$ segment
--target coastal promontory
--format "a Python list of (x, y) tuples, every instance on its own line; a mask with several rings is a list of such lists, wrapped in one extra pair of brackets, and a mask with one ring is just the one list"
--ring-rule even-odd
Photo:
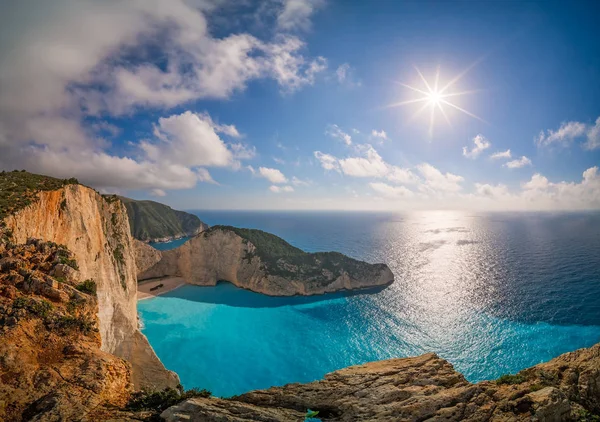
[(345, 290), (355, 290), (387, 285), (393, 282), (394, 275), (386, 264), (371, 264), (353, 259), (337, 252), (308, 253), (291, 245), (275, 235), (254, 229), (244, 229), (228, 226), (214, 226), (191, 239), (178, 248), (162, 252), (161, 260), (137, 276), (140, 280), (145, 279), (172, 276), (182, 277), (187, 283), (205, 286), (213, 286), (220, 281), (227, 281), (239, 287), (260, 293), (274, 296), (313, 295)]

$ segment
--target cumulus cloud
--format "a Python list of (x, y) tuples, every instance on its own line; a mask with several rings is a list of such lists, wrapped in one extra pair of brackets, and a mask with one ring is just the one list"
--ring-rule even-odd
[(534, 141), (538, 147), (543, 147), (553, 145), (567, 146), (577, 138), (586, 133), (586, 124), (579, 122), (572, 121), (563, 123), (561, 125), (557, 130), (548, 129), (547, 131), (541, 131), (539, 135), (534, 140)]
[(510, 196), (510, 194), (507, 186), (503, 184), (496, 185), (476, 183), (475, 186), (476, 194), (481, 196), (493, 198), (502, 198)]
[(505, 151), (500, 151), (490, 155), (490, 158), (494, 160), (497, 159), (509, 159), (512, 157), (510, 148)]
[(594, 124), (589, 124), (573, 121), (562, 123), (557, 130), (549, 129), (545, 131), (542, 130), (538, 136), (533, 140), (538, 147), (559, 146), (566, 147), (573, 143), (577, 138), (586, 139), (582, 145), (583, 149), (592, 150), (600, 148), (600, 117), (598, 117)]
[(339, 83), (341, 84), (345, 82), (348, 76), (348, 72), (351, 66), (347, 63), (345, 63), (341, 65), (336, 69), (336, 76), (338, 80)]
[(518, 159), (516, 159), (508, 162), (503, 165), (511, 169), (517, 168), (521, 168), (528, 165), (531, 166), (532, 164), (531, 160), (527, 157), (526, 156), (522, 156)]
[(315, 158), (319, 161), (322, 167), (326, 170), (339, 170), (339, 166), (337, 158), (334, 156), (329, 154), (323, 153), (320, 151), (315, 151), (314, 154)]
[(295, 30), (306, 30), (310, 29), (311, 23), (310, 18), (313, 13), (324, 4), (324, 0), (281, 0), (282, 6), (277, 18), (277, 24), (280, 29), (288, 31)]
[(420, 189), (425, 192), (447, 192), (451, 193), (460, 191), (462, 188), (461, 184), (464, 180), (463, 176), (456, 175), (448, 172), (444, 173), (428, 163), (424, 163), (417, 166), (418, 170), (424, 179), (423, 183), (420, 185)]
[(597, 167), (591, 167), (584, 171), (582, 175), (582, 179), (580, 183), (562, 181), (557, 183), (550, 182), (548, 179), (540, 174), (533, 175), (530, 181), (522, 185), (523, 191), (521, 195), (528, 203), (540, 208), (557, 209), (590, 209), (600, 207), (600, 175)]
[(348, 176), (366, 178), (384, 178), (391, 182), (402, 184), (414, 184), (420, 180), (411, 170), (388, 164), (371, 145), (367, 144), (362, 147), (365, 152), (364, 157), (351, 157), (340, 159), (334, 156), (317, 151), (313, 154), (320, 162), (322, 167), (327, 170), (334, 170), (339, 171)]
[(300, 179), (295, 176), (293, 176), (292, 181), (291, 183), (295, 186), (308, 186), (310, 185), (310, 181)]
[(283, 186), (279, 186), (273, 185), (269, 187), (269, 189), (270, 191), (276, 193), (287, 193), (295, 191), (293, 187), (288, 185)]
[(382, 140), (387, 140), (389, 139), (386, 132), (383, 130), (379, 131), (375, 130), (372, 130), (371, 135), (372, 138), (378, 138)]
[(281, 171), (277, 169), (272, 168), (260, 167), (259, 170), (259, 175), (267, 179), (272, 183), (277, 184), (282, 184), (287, 182), (287, 179)]
[[(355, 88), (361, 86), (361, 82), (354, 74), (354, 69), (347, 63), (343, 63), (336, 69), (335, 73), (335, 77), (340, 85), (345, 86), (349, 88)], [(358, 131), (354, 132), (358, 134)]]
[(594, 126), (590, 127), (587, 132), (587, 140), (583, 147), (586, 149), (591, 150), (600, 149), (600, 117), (598, 117), (596, 121)]
[(400, 197), (410, 197), (414, 196), (414, 192), (403, 186), (394, 186), (384, 183), (379, 182), (375, 182), (369, 184), (371, 188), (379, 194), (383, 195), (383, 196), (395, 198)]
[[(5, 19), (0, 28), (0, 168), (20, 167), (57, 176), (75, 176), (96, 187), (167, 189), (192, 187), (199, 180), (207, 180), (210, 175), (194, 166), (239, 167), (239, 160), (248, 159), (255, 155), (255, 149), (241, 142), (224, 144), (219, 135), (235, 138), (243, 137), (235, 126), (215, 122), (207, 115), (167, 117), (157, 123), (153, 140), (130, 141), (131, 157), (115, 153), (106, 139), (116, 133), (99, 117), (104, 116), (130, 116), (144, 108), (163, 110), (203, 98), (226, 98), (244, 89), (251, 80), (266, 78), (274, 79), (283, 93), (290, 93), (315, 82), (317, 75), (326, 69), (327, 63), (324, 57), (309, 58), (305, 54), (306, 44), (296, 36), (279, 32), (266, 41), (248, 33), (223, 34), (216, 38), (209, 30), (208, 2), (193, 2), (181, 0), (129, 1), (58, 0), (52, 3), (23, 0), (10, 5), (3, 16), (19, 16), (18, 22)], [(310, 14), (297, 2), (285, 1), (277, 20), (286, 28), (304, 26), (319, 2), (312, 2)], [(180, 151), (167, 150), (169, 145), (183, 147)], [(89, 160), (86, 166), (80, 165), (81, 160)]]
[(463, 146), (463, 156), (474, 159), (478, 157), (483, 151), (491, 147), (491, 143), (482, 135), (478, 133), (473, 139), (474, 146), (469, 150), (467, 146)]
[(347, 133), (344, 132), (339, 126), (335, 124), (332, 124), (327, 127), (325, 134), (326, 134), (332, 137), (343, 141), (346, 145), (350, 145), (352, 144), (352, 140), (351, 136)]

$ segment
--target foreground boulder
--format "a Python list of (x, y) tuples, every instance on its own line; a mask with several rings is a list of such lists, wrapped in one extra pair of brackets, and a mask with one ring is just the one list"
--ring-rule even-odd
[(243, 229), (226, 226), (214, 226), (195, 237), (176, 249), (162, 252), (161, 260), (138, 276), (139, 280), (169, 276), (183, 277), (187, 283), (206, 286), (214, 286), (220, 280), (228, 281), (239, 287), (272, 296), (313, 295), (345, 290), (361, 289), (387, 285), (393, 282), (394, 276), (386, 264), (370, 264), (350, 258), (340, 253), (332, 252), (308, 253), (294, 247), (277, 236), (259, 230)]
[(596, 421), (600, 412), (600, 345), (565, 354), (551, 361), (525, 370), (516, 375), (503, 377), (496, 381), (471, 384), (446, 361), (431, 353), (412, 358), (386, 360), (346, 368), (326, 375), (323, 380), (305, 384), (290, 384), (285, 386), (250, 392), (230, 399), (196, 398), (185, 401), (164, 411), (161, 416), (168, 422), (181, 421), (303, 421), (308, 409), (319, 412), (317, 417), (323, 421), (561, 421)]

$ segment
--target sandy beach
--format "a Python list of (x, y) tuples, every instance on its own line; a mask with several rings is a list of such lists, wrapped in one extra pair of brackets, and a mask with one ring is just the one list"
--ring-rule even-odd
[[(139, 284), (138, 285), (137, 299), (138, 301), (161, 295), (167, 292), (171, 291), (180, 287), (185, 284), (183, 278), (177, 277), (171, 277), (167, 278), (144, 281)], [(163, 286), (154, 290), (150, 290), (156, 287), (162, 285)]]

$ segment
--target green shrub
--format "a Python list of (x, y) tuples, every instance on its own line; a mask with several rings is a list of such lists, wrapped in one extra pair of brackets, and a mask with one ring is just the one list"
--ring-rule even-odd
[(85, 335), (98, 330), (95, 326), (95, 322), (90, 318), (86, 316), (61, 315), (55, 321), (57, 328), (67, 331), (70, 330), (75, 330), (83, 332)]
[(60, 256), (59, 261), (62, 264), (67, 265), (76, 270), (80, 270), (79, 269), (78, 265), (75, 259), (66, 257), (64, 256)]
[(500, 385), (503, 384), (513, 385), (516, 384), (520, 384), (526, 381), (526, 377), (520, 374), (505, 374), (500, 377), (496, 380), (496, 384)]
[(211, 392), (207, 390), (192, 389), (182, 392), (176, 389), (171, 388), (167, 388), (161, 391), (144, 390), (133, 393), (127, 405), (127, 409), (135, 411), (147, 410), (162, 411), (187, 399), (195, 397), (210, 397)]
[(25, 309), (30, 313), (44, 319), (48, 317), (53, 309), (53, 305), (48, 301), (44, 299), (38, 301), (34, 299), (21, 296), (15, 299), (12, 304), (13, 309)]
[(116, 262), (121, 263), (119, 264), (124, 264), (123, 246), (120, 244), (118, 244), (116, 248), (115, 248), (113, 252), (113, 256)]
[(97, 287), (96, 282), (92, 279), (87, 279), (81, 283), (76, 286), (76, 289), (84, 293), (96, 296), (97, 292)]
[(593, 414), (592, 413), (585, 409), (580, 409), (577, 413), (578, 418), (578, 422), (600, 422), (600, 416)]

